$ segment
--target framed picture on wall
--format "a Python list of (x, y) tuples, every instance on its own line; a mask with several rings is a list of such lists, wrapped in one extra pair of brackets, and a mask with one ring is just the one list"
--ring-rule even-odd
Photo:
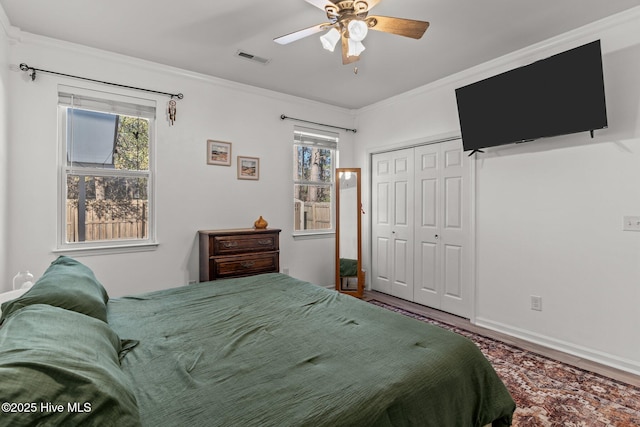
[(254, 157), (237, 156), (237, 175), (238, 179), (255, 180), (259, 180), (259, 158)]
[(231, 152), (231, 148), (232, 144), (229, 142), (218, 141), (212, 140), (207, 140), (207, 164), (214, 165), (219, 165), (230, 166), (232, 157)]

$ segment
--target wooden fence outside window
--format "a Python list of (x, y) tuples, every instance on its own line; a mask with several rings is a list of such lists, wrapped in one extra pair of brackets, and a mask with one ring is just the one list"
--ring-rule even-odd
[(294, 216), (295, 226), (295, 230), (316, 230), (329, 229), (332, 227), (331, 220), (331, 204), (327, 202), (303, 202), (299, 200), (295, 200)]
[[(102, 241), (126, 239), (145, 239), (148, 235), (148, 201), (144, 200), (135, 200), (130, 203), (136, 208), (134, 212), (121, 218), (114, 218), (108, 213), (100, 217), (89, 205), (85, 211), (84, 232), (84, 238), (82, 238), (82, 228), (78, 221), (79, 216), (77, 206), (72, 200), (67, 200), (66, 209), (66, 236), (67, 242), (72, 243), (82, 241)], [(111, 209), (107, 208), (105, 212), (111, 212)]]

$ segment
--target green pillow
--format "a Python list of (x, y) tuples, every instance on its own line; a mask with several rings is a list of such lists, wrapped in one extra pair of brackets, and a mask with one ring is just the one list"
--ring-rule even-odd
[(351, 259), (340, 258), (339, 263), (340, 261), (340, 277), (348, 277), (357, 276), (357, 260)]
[(46, 304), (59, 307), (87, 315), (107, 322), (107, 313), (106, 304), (108, 300), (108, 293), (97, 279), (91, 269), (74, 259), (65, 256), (61, 256), (56, 259), (28, 292), (13, 300), (3, 303), (1, 307), (2, 315), (0, 319), (0, 324), (13, 313), (27, 306), (35, 304)]
[(24, 426), (29, 425), (66, 426), (140, 426), (137, 402), (128, 377), (122, 370), (119, 363), (120, 340), (116, 333), (104, 322), (78, 313), (44, 304), (34, 304), (16, 312), (6, 320), (0, 329), (0, 370), (3, 410), (0, 416), (0, 425)]

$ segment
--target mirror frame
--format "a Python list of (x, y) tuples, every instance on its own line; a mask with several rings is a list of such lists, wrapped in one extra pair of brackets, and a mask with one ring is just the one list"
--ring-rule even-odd
[[(353, 296), (358, 298), (362, 298), (364, 294), (365, 280), (365, 276), (362, 267), (362, 212), (361, 183), (362, 177), (361, 168), (336, 168), (336, 190), (335, 195), (336, 217), (335, 240), (336, 244), (335, 249), (335, 289), (339, 292)], [(340, 198), (340, 174), (345, 172), (349, 172), (357, 174), (356, 195), (357, 227), (357, 290), (345, 290), (341, 289), (340, 262), (340, 207), (341, 203)]]

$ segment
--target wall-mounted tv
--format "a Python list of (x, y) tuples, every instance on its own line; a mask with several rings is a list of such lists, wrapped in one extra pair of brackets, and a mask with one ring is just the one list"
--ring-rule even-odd
[(457, 89), (456, 96), (464, 150), (477, 150), (488, 147), (533, 140), (541, 138), (606, 128), (607, 121), (600, 40), (593, 42), (524, 66)]

